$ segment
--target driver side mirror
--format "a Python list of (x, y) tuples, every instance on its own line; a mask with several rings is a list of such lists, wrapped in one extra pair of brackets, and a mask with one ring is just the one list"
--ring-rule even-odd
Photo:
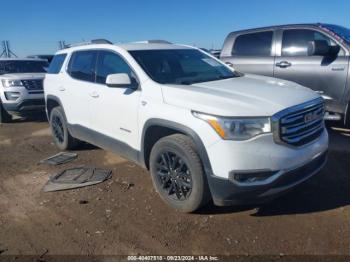
[(327, 41), (323, 40), (316, 40), (314, 41), (310, 41), (308, 44), (308, 56), (319, 56), (336, 55), (339, 53), (340, 49), (341, 48), (337, 45), (338, 46), (330, 46)]
[(132, 85), (132, 81), (129, 75), (125, 73), (119, 73), (115, 74), (111, 74), (107, 76), (106, 80), (106, 84), (108, 87), (127, 88), (131, 86)]
[(234, 65), (233, 64), (229, 62), (225, 62), (225, 64), (232, 68), (234, 68)]

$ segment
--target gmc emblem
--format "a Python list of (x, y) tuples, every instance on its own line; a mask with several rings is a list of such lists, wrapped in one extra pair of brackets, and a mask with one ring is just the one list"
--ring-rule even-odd
[(314, 113), (309, 113), (304, 116), (304, 122), (307, 123), (308, 123), (318, 118), (318, 116), (317, 112), (312, 112)]

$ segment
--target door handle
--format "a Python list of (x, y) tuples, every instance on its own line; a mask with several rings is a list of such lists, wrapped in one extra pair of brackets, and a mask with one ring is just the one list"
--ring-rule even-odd
[(94, 92), (90, 93), (90, 96), (94, 98), (98, 98), (99, 96), (99, 95), (96, 91), (92, 91)]
[(290, 62), (286, 61), (282, 61), (277, 63), (276, 62), (276, 66), (282, 68), (286, 68), (291, 66), (292, 64)]
[(65, 91), (66, 90), (64, 86), (59, 86), (58, 89), (60, 91)]

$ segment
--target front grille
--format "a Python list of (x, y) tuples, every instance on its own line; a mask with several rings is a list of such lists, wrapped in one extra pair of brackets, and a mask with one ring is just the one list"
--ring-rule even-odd
[(22, 82), (24, 86), (27, 90), (43, 90), (43, 80), (41, 79), (35, 79), (31, 80), (22, 80)]
[(302, 146), (311, 142), (317, 139), (321, 135), (324, 130), (324, 119), (325, 105), (324, 100), (321, 98), (293, 107), (289, 108), (278, 113), (273, 117), (273, 121), (275, 126), (274, 130), (275, 134), (275, 139), (278, 142), (285, 143), (294, 146)]

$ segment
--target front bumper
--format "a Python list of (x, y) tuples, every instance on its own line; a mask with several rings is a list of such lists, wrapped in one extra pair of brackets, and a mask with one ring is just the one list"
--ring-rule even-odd
[[(320, 137), (310, 144), (303, 147), (291, 147), (274, 143), (272, 135), (264, 135), (249, 141), (240, 142), (228, 141), (220, 141), (212, 145), (207, 148), (208, 155), (212, 168), (212, 173), (207, 175), (212, 197), (216, 205), (250, 204), (264, 202), (277, 196), (309, 178), (321, 170), (327, 159), (328, 141), (328, 134), (325, 129)], [(241, 182), (234, 179), (234, 174), (249, 174), (267, 176), (261, 180), (245, 181)]]
[(220, 177), (209, 176), (209, 183), (214, 203), (219, 206), (246, 204), (256, 204), (268, 201), (277, 197), (288, 190), (310, 178), (321, 170), (326, 163), (327, 159), (327, 151), (317, 156), (307, 163), (294, 169), (283, 171), (279, 171), (279, 176), (270, 183), (262, 185), (246, 186), (240, 186), (230, 180), (219, 178)]
[[(41, 112), (45, 112), (45, 107), (44, 90), (38, 89), (28, 89), (24, 86), (11, 86), (13, 87), (0, 88), (0, 98), (3, 106), (5, 110), (14, 115), (27, 115), (32, 113)], [(19, 97), (15, 100), (9, 99), (5, 93), (17, 93)]]
[(12, 114), (23, 115), (24, 115), (37, 112), (44, 112), (45, 110), (45, 99), (41, 98), (43, 99), (31, 99), (23, 100), (17, 103), (3, 103), (3, 106), (5, 110)]

